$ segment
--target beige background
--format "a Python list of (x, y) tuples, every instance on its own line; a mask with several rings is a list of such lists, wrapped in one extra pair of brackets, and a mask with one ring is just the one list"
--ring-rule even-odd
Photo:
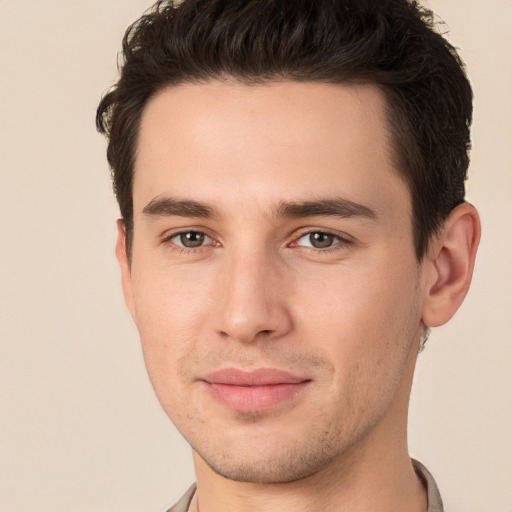
[[(77, 512), (164, 511), (194, 479), (188, 449), (159, 408), (145, 374), (136, 333), (124, 308), (113, 250), (117, 209), (112, 197), (102, 139), (94, 130), (94, 112), (101, 94), (116, 78), (115, 62), (124, 28), (151, 3), (145, 0), (0, 0), (0, 216), (1, 222), (0, 287), (0, 511)], [(512, 458), (512, 333), (512, 128), (512, 0), (431, 0), (431, 6), (446, 20), (469, 68), (476, 94), (473, 161), (468, 196), (480, 209), (484, 231), (473, 287), (461, 311), (450, 325), (435, 331), (421, 359), (413, 392), (410, 431), (411, 453), (425, 463), (438, 479), (448, 510), (470, 512), (512, 512), (511, 462)]]

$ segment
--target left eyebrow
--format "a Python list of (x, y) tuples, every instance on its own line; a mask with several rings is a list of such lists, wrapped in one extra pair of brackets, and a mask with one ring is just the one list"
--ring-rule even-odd
[(298, 218), (316, 216), (331, 216), (343, 218), (361, 217), (375, 221), (378, 217), (375, 211), (365, 205), (348, 200), (344, 198), (333, 198), (313, 201), (297, 202), (284, 202), (280, 203), (275, 211), (275, 215), (279, 217)]

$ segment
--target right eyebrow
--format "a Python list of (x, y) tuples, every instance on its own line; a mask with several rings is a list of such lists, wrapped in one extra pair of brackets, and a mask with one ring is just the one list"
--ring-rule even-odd
[(171, 216), (192, 217), (209, 219), (219, 217), (212, 207), (206, 204), (194, 200), (184, 199), (178, 199), (167, 197), (155, 197), (143, 208), (142, 213), (147, 216), (151, 217), (164, 216)]

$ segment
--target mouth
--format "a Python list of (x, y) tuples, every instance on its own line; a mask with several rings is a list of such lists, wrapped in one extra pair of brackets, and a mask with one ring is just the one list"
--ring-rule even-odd
[(298, 394), (306, 389), (312, 381), (308, 378), (301, 377), (281, 370), (269, 368), (263, 368), (250, 371), (244, 371), (233, 368), (227, 368), (210, 373), (201, 380), (210, 396), (222, 405), (236, 412), (257, 412), (266, 410), (285, 402), (293, 400)]

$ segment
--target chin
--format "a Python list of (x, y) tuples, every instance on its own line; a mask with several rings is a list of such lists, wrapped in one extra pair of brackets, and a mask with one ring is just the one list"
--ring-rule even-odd
[(310, 462), (305, 465), (302, 460), (302, 465), (294, 464), (290, 460), (283, 463), (268, 462), (266, 461), (247, 463), (241, 463), (238, 465), (224, 465), (220, 466), (216, 465), (210, 461), (205, 460), (209, 467), (217, 474), (229, 480), (240, 482), (260, 484), (278, 484), (294, 482), (310, 476), (318, 472), (324, 465), (322, 464), (313, 464)]
[(283, 441), (267, 442), (259, 446), (253, 443), (245, 448), (231, 444), (231, 450), (225, 450), (221, 453), (216, 451), (208, 453), (195, 448), (196, 452), (215, 473), (227, 479), (234, 481), (261, 484), (276, 484), (293, 482), (311, 476), (331, 464), (339, 456), (333, 446), (328, 446), (311, 437), (310, 442), (300, 444), (291, 439), (287, 439), (287, 446), (283, 446)]

